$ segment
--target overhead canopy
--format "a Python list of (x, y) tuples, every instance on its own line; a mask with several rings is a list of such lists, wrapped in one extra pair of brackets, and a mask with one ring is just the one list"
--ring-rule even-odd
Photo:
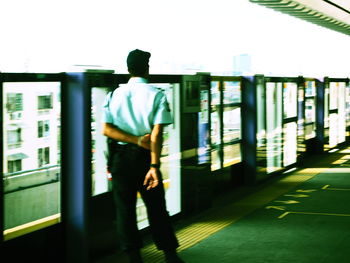
[(259, 4), (273, 9), (302, 19), (344, 34), (350, 35), (350, 1), (348, 0), (278, 0), (250, 0), (250, 2)]

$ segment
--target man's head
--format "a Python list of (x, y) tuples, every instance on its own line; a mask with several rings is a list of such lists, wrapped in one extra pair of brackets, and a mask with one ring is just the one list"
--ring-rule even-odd
[(133, 76), (138, 77), (144, 77), (148, 75), (149, 71), (149, 61), (151, 54), (148, 52), (143, 51), (138, 49), (137, 49), (130, 52), (127, 58), (127, 65), (129, 73)]

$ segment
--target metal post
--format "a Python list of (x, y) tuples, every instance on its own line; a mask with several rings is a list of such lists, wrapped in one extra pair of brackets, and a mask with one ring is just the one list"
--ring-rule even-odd
[(0, 244), (0, 250), (1, 252), (4, 239), (4, 199), (3, 170), (3, 162), (4, 158), (3, 149), (3, 121), (3, 93), (3, 82), (2, 75), (0, 72), (0, 106), (1, 104), (0, 111), (0, 124), (1, 122), (0, 136), (1, 140), (0, 141), (0, 158), (2, 162), (0, 166), (0, 172), (1, 176), (0, 185), (0, 229), (1, 233)]
[(325, 129), (324, 125), (325, 109), (325, 82), (328, 80), (325, 77), (324, 82), (317, 80), (316, 104), (316, 152), (321, 153), (325, 152), (324, 151), (324, 147), (325, 141), (324, 135)]
[(91, 195), (91, 91), (88, 85), (86, 74), (82, 73), (67, 73), (65, 82), (62, 91), (62, 191), (62, 221), (64, 228), (65, 256), (67, 263), (74, 262), (79, 262), (84, 263), (89, 261), (88, 226), (88, 210), (89, 206), (88, 202)]
[[(349, 143), (350, 141), (350, 126), (348, 120), (348, 116), (346, 116), (346, 142)], [(348, 89), (350, 89), (350, 81), (348, 77), (346, 80), (346, 89), (345, 94), (348, 95), (347, 90)], [(346, 108), (346, 112), (348, 110), (350, 110), (350, 109)], [(346, 107), (348, 106), (347, 104)], [(349, 97), (348, 99), (350, 99)], [(350, 96), (350, 93), (349, 94)]]
[(242, 102), (242, 155), (243, 159), (245, 184), (250, 185), (254, 184), (256, 182), (257, 172), (256, 148), (257, 144), (256, 134), (257, 132), (257, 123), (256, 114), (257, 110), (256, 87), (256, 77), (243, 77)]

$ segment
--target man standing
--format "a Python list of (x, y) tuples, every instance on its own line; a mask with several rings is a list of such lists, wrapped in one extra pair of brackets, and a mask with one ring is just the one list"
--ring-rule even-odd
[(166, 97), (161, 91), (146, 83), (149, 75), (149, 65), (150, 53), (136, 49), (130, 52), (127, 58), (128, 71), (131, 75), (129, 82), (123, 85), (107, 96), (103, 111), (103, 134), (116, 141), (110, 154), (110, 171), (112, 175), (113, 193), (116, 206), (117, 218), (117, 229), (123, 250), (128, 254), (131, 263), (142, 263), (140, 252), (142, 241), (137, 227), (136, 206), (137, 192), (140, 192), (146, 207), (152, 236), (157, 248), (164, 251), (165, 259), (167, 263), (179, 263), (184, 262), (177, 256), (176, 249), (179, 245), (171, 224), (169, 215), (166, 209), (165, 194), (160, 169), (160, 159), (163, 137), (163, 126), (172, 123), (172, 119)]

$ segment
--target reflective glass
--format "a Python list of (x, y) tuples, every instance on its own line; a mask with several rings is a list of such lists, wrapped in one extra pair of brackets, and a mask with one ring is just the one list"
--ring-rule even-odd
[(297, 134), (298, 138), (297, 140), (298, 144), (297, 149), (298, 154), (299, 154), (306, 151), (305, 142), (306, 137), (305, 116), (304, 118), (305, 107), (304, 103), (305, 97), (304, 99), (305, 91), (305, 86), (303, 85), (299, 85), (298, 88), (298, 96), (297, 101), (298, 99), (297, 112)]
[(289, 118), (296, 117), (297, 115), (297, 84), (295, 83), (283, 83), (283, 95), (284, 111), (284, 115), (283, 113), (284, 118)]
[(181, 210), (181, 199), (180, 162), (180, 128), (178, 124), (180, 123), (179, 106), (179, 99), (180, 84), (152, 84), (163, 90), (166, 95), (174, 120), (173, 124), (165, 126), (163, 137), (163, 147), (161, 155), (161, 170), (163, 177), (166, 193), (167, 209), (170, 215), (178, 214)]
[(263, 84), (259, 83), (257, 85), (257, 113), (256, 111), (257, 119), (257, 162), (258, 166), (260, 166), (265, 167), (266, 153), (266, 101), (265, 88)]
[(240, 146), (237, 144), (232, 144), (236, 141), (241, 139), (241, 110), (240, 105), (236, 106), (232, 106), (232, 104), (236, 104), (241, 102), (241, 81), (223, 81), (223, 141), (224, 145), (223, 154), (223, 166), (226, 167), (234, 164), (241, 161), (241, 157)]
[(306, 81), (305, 84), (305, 135), (305, 139), (307, 140), (315, 137), (316, 135), (316, 123), (315, 125), (316, 119), (316, 82), (314, 81)]
[(5, 238), (18, 230), (36, 225), (39, 229), (38, 220), (49, 225), (60, 221), (60, 180), (61, 168), (60, 164), (61, 118), (61, 105), (60, 96), (61, 84), (57, 82), (8, 82), (3, 84), (3, 148), (4, 156), (3, 160), (4, 200), (4, 220)]
[(220, 151), (221, 143), (221, 130), (220, 111), (221, 99), (220, 86), (220, 82), (218, 81), (212, 81), (211, 84), (211, 113), (210, 111), (211, 120), (211, 170), (216, 170), (221, 168), (221, 155)]
[[(330, 127), (329, 126), (329, 95), (329, 88), (330, 87), (326, 86), (324, 92), (324, 128), (326, 128)], [(325, 131), (326, 134), (327, 132), (328, 132), (327, 129)], [(326, 135), (325, 133), (325, 136), (328, 136)]]
[(312, 123), (316, 121), (316, 102), (315, 98), (307, 98), (305, 102), (305, 122), (308, 123)]
[(314, 123), (309, 123), (311, 124), (306, 124), (305, 127), (305, 139), (307, 140), (315, 137), (316, 135), (316, 124)]
[(223, 117), (224, 128), (223, 129), (223, 142), (226, 143), (230, 143), (237, 140), (241, 139), (241, 108), (237, 106), (238, 107), (226, 107), (224, 108)]
[(291, 122), (284, 125), (284, 131), (283, 160), (283, 165), (286, 166), (290, 165), (296, 162), (297, 156), (297, 126), (296, 122)]
[(339, 93), (338, 102), (338, 143), (341, 143), (345, 141), (346, 135), (346, 108), (345, 110), (346, 105), (346, 101), (345, 97), (346, 95), (345, 84), (347, 83), (343, 82), (339, 82), (338, 85), (338, 95)]
[[(329, 115), (329, 148), (333, 147), (340, 143), (344, 142), (346, 137), (346, 82), (330, 82), (330, 110), (337, 110)], [(332, 96), (336, 96), (335, 98)]]
[[(210, 148), (209, 127), (209, 94), (208, 90), (201, 90), (200, 94), (201, 100), (201, 109), (198, 115), (198, 164), (210, 163), (210, 153), (211, 155)], [(206, 85), (205, 88), (207, 88)]]
[(240, 143), (236, 143), (236, 144), (229, 145), (225, 145), (223, 150), (224, 154), (224, 158), (223, 167), (227, 167), (237, 163), (241, 162), (242, 158), (241, 157), (241, 148)]
[[(350, 125), (350, 83), (348, 83), (348, 86), (347, 84), (345, 94), (346, 102), (346, 107), (345, 105), (346, 111), (346, 126), (349, 127)], [(348, 137), (350, 135), (349, 133)]]
[(267, 153), (267, 173), (273, 172), (282, 168), (282, 156), (283, 150), (282, 146), (283, 142), (282, 125), (282, 83), (277, 83), (267, 82), (266, 85), (266, 101), (267, 135), (266, 133), (267, 141), (266, 149)]
[(312, 97), (316, 96), (316, 82), (311, 80), (310, 81), (306, 81), (305, 84), (305, 97)]
[(225, 167), (236, 163), (241, 161), (241, 155), (239, 143), (231, 144), (235, 141), (241, 139), (241, 109), (242, 108), (238, 107), (229, 108), (225, 108), (223, 114), (224, 124), (223, 135), (224, 149), (224, 153), (223, 166)]
[(337, 145), (338, 143), (338, 115), (334, 113), (332, 114), (330, 114), (329, 119), (329, 147), (331, 148)]
[(111, 188), (111, 176), (107, 170), (107, 158), (108, 154), (107, 145), (107, 141), (106, 137), (102, 133), (102, 106), (109, 89), (102, 87), (98, 87), (92, 88), (92, 104), (91, 115), (92, 151), (92, 195), (97, 195), (109, 191)]
[(240, 103), (241, 101), (241, 85), (240, 81), (223, 81), (223, 104), (227, 104)]
[(261, 150), (263, 151), (266, 143), (266, 117), (265, 113), (266, 107), (266, 96), (264, 88), (264, 85), (258, 83), (257, 88), (257, 97), (257, 113), (256, 111), (257, 119), (257, 147), (263, 147)]
[(330, 92), (329, 101), (329, 109), (332, 110), (337, 109), (338, 107), (339, 87), (339, 83), (337, 82), (331, 82), (329, 86), (329, 94)]

